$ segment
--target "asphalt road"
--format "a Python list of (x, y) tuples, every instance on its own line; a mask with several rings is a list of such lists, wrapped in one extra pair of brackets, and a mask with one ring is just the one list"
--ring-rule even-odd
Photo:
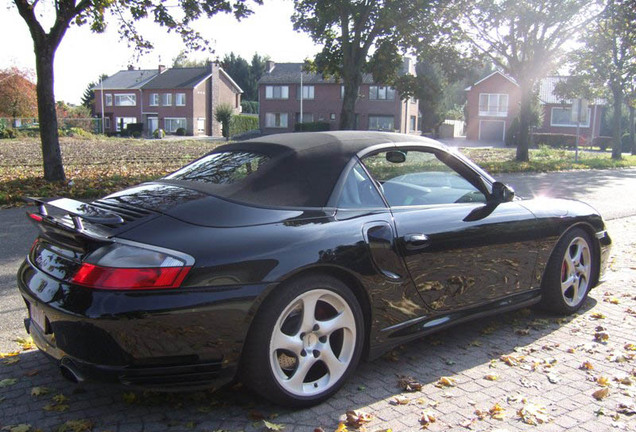
[[(596, 170), (547, 173), (502, 174), (498, 179), (512, 186), (518, 195), (523, 197), (542, 196), (577, 199), (587, 202), (593, 206), (608, 220), (623, 218), (636, 215), (636, 169), (624, 169), (620, 170)], [(37, 228), (26, 219), (24, 208), (0, 209), (0, 351), (7, 351), (13, 345), (12, 340), (24, 334), (22, 321), (26, 314), (26, 309), (15, 287), (15, 275), (20, 264), (30, 247), (37, 234)]]

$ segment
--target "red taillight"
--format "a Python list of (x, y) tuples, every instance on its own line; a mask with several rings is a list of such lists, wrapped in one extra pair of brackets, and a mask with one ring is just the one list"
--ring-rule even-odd
[(37, 222), (42, 222), (43, 218), (41, 215), (34, 213), (29, 213), (29, 217)]
[(102, 267), (84, 262), (72, 279), (72, 283), (89, 287), (100, 289), (121, 290), (157, 289), (174, 288), (178, 288), (181, 284), (188, 273), (191, 267), (168, 267), (146, 268), (122, 268)]

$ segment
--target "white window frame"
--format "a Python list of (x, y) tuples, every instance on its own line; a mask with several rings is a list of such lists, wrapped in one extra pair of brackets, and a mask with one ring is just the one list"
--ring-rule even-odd
[(151, 93), (150, 95), (149, 102), (149, 106), (159, 106), (159, 94), (157, 93)]
[(116, 131), (121, 132), (122, 130), (120, 122), (123, 118), (123, 128), (125, 129), (127, 124), (133, 123), (137, 123), (137, 118), (135, 117), (115, 117)]
[[(479, 116), (484, 117), (507, 117), (509, 104), (509, 95), (501, 93), (480, 93), (478, 103)], [(485, 104), (481, 102), (485, 97), (488, 103)], [(481, 109), (484, 107), (488, 108), (485, 110)]]
[(108, 106), (112, 106), (113, 104), (113, 95), (111, 94), (105, 94), (105, 105)]
[[(368, 129), (371, 130), (392, 131), (396, 130), (395, 129), (395, 116), (389, 115), (369, 115), (368, 118), (369, 123), (368, 125)], [(388, 128), (372, 128), (372, 120), (373, 118), (382, 119), (388, 119), (390, 118), (392, 122), (392, 127)]]
[[(177, 129), (181, 128), (182, 127), (187, 130), (187, 119), (183, 117), (165, 117), (164, 120), (164, 131), (167, 133), (175, 133)], [(179, 123), (183, 122), (183, 124), (179, 124), (175, 127), (173, 127), (172, 122), (179, 122)], [(170, 123), (170, 127), (168, 126)]]
[(110, 130), (111, 128), (111, 121), (110, 117), (104, 117), (104, 129), (106, 130)]
[[(567, 119), (571, 119), (572, 106), (567, 107), (552, 107), (550, 111), (550, 125), (554, 127), (567, 127), (571, 128), (577, 126), (576, 122), (570, 122), (566, 124), (558, 123), (554, 123), (554, 114), (555, 110), (568, 111)], [(587, 114), (586, 123), (580, 123), (581, 128), (590, 128), (591, 113), (591, 109), (587, 109)]]
[(302, 96), (303, 100), (313, 100), (315, 97), (315, 86), (313, 85), (303, 85), (301, 90), (299, 85), (299, 92), (298, 99), (300, 99), (300, 92), (302, 92)]
[(289, 123), (289, 118), (288, 113), (276, 113), (267, 112), (265, 115), (265, 127), (270, 128), (287, 128)]
[(175, 106), (185, 106), (186, 104), (186, 94), (184, 93), (176, 93), (175, 96)]
[(114, 105), (117, 106), (136, 106), (136, 94), (132, 93), (123, 93), (121, 94), (114, 94)]
[(369, 87), (369, 100), (395, 100), (395, 91), (394, 87), (373, 85)]
[(161, 105), (164, 106), (170, 106), (174, 105), (172, 103), (173, 99), (172, 97), (172, 93), (165, 93), (161, 94)]
[(205, 118), (197, 118), (197, 132), (202, 133), (206, 132), (205, 131)]
[(265, 89), (265, 99), (278, 99), (282, 100), (289, 99), (289, 86), (285, 85), (268, 85)]

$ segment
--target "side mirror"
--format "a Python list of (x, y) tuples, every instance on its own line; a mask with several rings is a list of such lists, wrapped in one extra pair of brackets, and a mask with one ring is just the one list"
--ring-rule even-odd
[(388, 151), (386, 154), (386, 159), (388, 162), (395, 163), (404, 163), (406, 160), (406, 155), (404, 152), (400, 151)]
[(514, 189), (507, 185), (501, 182), (497, 181), (492, 184), (492, 197), (495, 201), (500, 202), (509, 202), (513, 200), (515, 195)]

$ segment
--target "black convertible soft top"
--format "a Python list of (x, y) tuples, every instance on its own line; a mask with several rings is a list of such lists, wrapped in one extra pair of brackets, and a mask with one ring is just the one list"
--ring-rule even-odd
[(325, 207), (332, 191), (347, 163), (360, 151), (375, 145), (390, 143), (409, 143), (439, 146), (437, 142), (421, 137), (382, 132), (350, 131), (292, 133), (271, 135), (217, 147), (211, 154), (230, 152), (246, 152), (266, 155), (270, 160), (252, 174), (237, 182), (220, 184), (206, 183), (189, 186), (219, 197), (244, 203), (270, 207)]

